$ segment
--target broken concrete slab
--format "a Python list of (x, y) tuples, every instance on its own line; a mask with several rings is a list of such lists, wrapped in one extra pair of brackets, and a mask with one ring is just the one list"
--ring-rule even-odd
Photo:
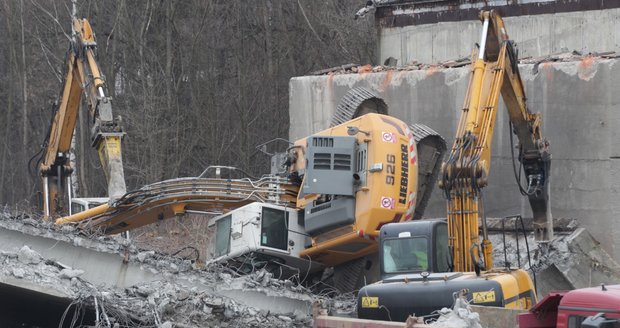
[(17, 257), (19, 261), (25, 264), (37, 264), (41, 262), (41, 256), (36, 252), (29, 248), (29, 246), (25, 245), (17, 252)]
[[(487, 230), (496, 233), (500, 233), (504, 231), (508, 234), (514, 234), (515, 228), (515, 219), (517, 224), (516, 228), (522, 229), (520, 222), (514, 218), (487, 218)], [(553, 223), (554, 231), (561, 232), (571, 232), (578, 228), (578, 220), (574, 218), (558, 217), (553, 217)], [(533, 231), (533, 218), (523, 218), (523, 226), (527, 232)], [(482, 222), (480, 222), (478, 226), (482, 227)]]
[(66, 266), (84, 271), (84, 278), (96, 284), (101, 284), (123, 288), (144, 281), (152, 281), (158, 279), (151, 270), (143, 270), (137, 263), (124, 263), (124, 258), (121, 251), (124, 247), (110, 240), (104, 241), (95, 241), (76, 234), (69, 235), (55, 230), (23, 224), (14, 220), (0, 220), (0, 248), (5, 251), (19, 249), (18, 257), (24, 264), (37, 263), (41, 259), (31, 255), (33, 251), (43, 257), (54, 260)]
[[(529, 262), (526, 247), (526, 238), (520, 232), (517, 245), (517, 239), (512, 231), (504, 235), (497, 233), (492, 233), (489, 237), (494, 247), (493, 254), (494, 266), (499, 267), (505, 266), (506, 260), (511, 267), (521, 267), (529, 271), (535, 280), (539, 298), (555, 290), (569, 290), (579, 288), (598, 286), (602, 283), (609, 284), (615, 284), (620, 283), (620, 265), (603, 249), (598, 241), (584, 228), (578, 228), (571, 232), (557, 233), (555, 239), (548, 243), (536, 243), (532, 233), (526, 233), (530, 252)], [(504, 236), (506, 240), (504, 247)]]
[(548, 266), (537, 273), (537, 277), (538, 297), (541, 298), (553, 291), (557, 291), (570, 290), (575, 289), (575, 287), (562, 271), (558, 268), (556, 264), (553, 263)]
[[(201, 268), (192, 262), (151, 251), (141, 251), (125, 240), (98, 236), (84, 236), (75, 231), (49, 226), (45, 223), (16, 220), (6, 215), (0, 221), (0, 281), (14, 289), (33, 287), (40, 295), (62, 296), (91, 309), (100, 309), (100, 315), (107, 313), (107, 320), (159, 325), (169, 322), (176, 326), (188, 325), (198, 327), (214, 322), (221, 326), (230, 325), (288, 327), (292, 325), (307, 326), (311, 324), (311, 303), (320, 299), (331, 305), (331, 299), (315, 294), (297, 283), (279, 281), (266, 272), (259, 270), (245, 276), (240, 276), (228, 268), (216, 265)], [(347, 301), (339, 300), (354, 309), (355, 299), (351, 294)], [(331, 307), (347, 307), (340, 304)]]
[(485, 328), (503, 327), (506, 328), (518, 328), (517, 315), (526, 311), (522, 310), (510, 309), (505, 308), (493, 307), (474, 305), (470, 305), (471, 309), (478, 314), (480, 319), (481, 325)]
[[(545, 263), (552, 268), (540, 272), (538, 276), (540, 282), (539, 289), (539, 293), (543, 295), (556, 288), (560, 282), (569, 283), (569, 289), (581, 288), (597, 286), (601, 284), (616, 284), (620, 283), (620, 265), (611, 258), (602, 248), (599, 242), (597, 242), (585, 228), (580, 228), (564, 238), (548, 245), (551, 251), (546, 254), (542, 254), (540, 259), (538, 259), (538, 263)], [(558, 279), (558, 272), (565, 279)]]

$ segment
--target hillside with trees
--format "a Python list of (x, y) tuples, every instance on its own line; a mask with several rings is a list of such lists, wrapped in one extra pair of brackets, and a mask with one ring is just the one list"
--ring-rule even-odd
[[(348, 63), (370, 63), (374, 57), (376, 33), (371, 19), (353, 20), (354, 14), (364, 3), (358, 0), (255, 0), (179, 0), (111, 1), (79, 0), (77, 16), (89, 19), (97, 38), (99, 63), (105, 75), (115, 115), (120, 115), (127, 135), (123, 144), (125, 174), (129, 190), (154, 182), (176, 177), (198, 175), (206, 166), (215, 164), (236, 166), (258, 176), (268, 171), (268, 156), (256, 150), (257, 145), (277, 137), (287, 138), (289, 126), (288, 107), (288, 79), (313, 71)], [(58, 104), (70, 35), (71, 1), (39, 0), (3, 1), (1, 6), (0, 75), (0, 204), (35, 206), (39, 205), (37, 161), (55, 108)], [(90, 146), (86, 108), (82, 108), (76, 133), (78, 192), (79, 196), (105, 196), (105, 181), (96, 153)]]

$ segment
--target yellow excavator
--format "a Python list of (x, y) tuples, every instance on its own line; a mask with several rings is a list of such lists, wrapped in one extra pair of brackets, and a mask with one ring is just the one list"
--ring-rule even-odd
[[(509, 39), (502, 19), (495, 11), (483, 11), (480, 15), (483, 27), (479, 50), (473, 54), (469, 84), (453, 147), (443, 167), (439, 183), (447, 198), (447, 221), (433, 220), (384, 225), (380, 232), (380, 253), (382, 281), (362, 288), (358, 298), (358, 317), (366, 319), (405, 321), (409, 315), (426, 316), (444, 307), (451, 307), (455, 296), (464, 291), (469, 301), (475, 304), (528, 310), (536, 301), (535, 287), (527, 272), (519, 268), (493, 268), (492, 245), (488, 238), (481, 191), (487, 184), (491, 161), (491, 143), (501, 93), (509, 115), (512, 133), (518, 136), (519, 161), (523, 169), (527, 183), (521, 190), (528, 198), (534, 215), (534, 228), (538, 240), (550, 240), (553, 231), (549, 203), (550, 152), (548, 143), (541, 135), (541, 115), (531, 113), (527, 107), (524, 89), (517, 64), (517, 52), (515, 44)], [(482, 224), (482, 241), (479, 234), (480, 220)]]
[[(387, 115), (387, 105), (372, 91), (362, 88), (353, 89), (343, 99), (335, 114), (330, 128), (292, 143), (286, 151), (274, 157), (278, 162), (274, 171), (260, 178), (248, 176), (234, 167), (212, 166), (198, 176), (173, 179), (154, 183), (126, 193), (122, 166), (121, 145), (123, 130), (118, 119), (112, 117), (110, 98), (106, 96), (105, 81), (96, 60), (96, 41), (87, 19), (74, 19), (71, 45), (68, 53), (60, 107), (55, 112), (40, 169), (43, 182), (44, 208), (45, 217), (54, 218), (57, 224), (77, 224), (80, 228), (110, 234), (119, 233), (188, 213), (206, 214), (225, 213), (224, 217), (212, 221), (218, 228), (218, 254), (226, 261), (259, 254), (269, 262), (303, 270), (306, 265), (316, 268), (335, 267), (376, 253), (379, 230), (382, 225), (420, 218), (435, 183), (446, 146), (442, 138), (429, 128), (422, 125), (410, 125)], [(109, 201), (98, 206), (67, 215), (72, 196), (70, 177), (72, 170), (68, 158), (82, 92), (86, 95), (92, 132), (93, 145), (97, 150), (107, 177)], [(354, 281), (350, 268), (345, 268), (345, 281)], [(226, 171), (237, 171), (235, 178)], [(354, 289), (355, 285), (348, 284), (347, 290)], [(357, 265), (357, 276), (362, 268)]]
[(463, 111), (457, 130), (455, 142), (449, 157), (443, 167), (443, 174), (440, 184), (448, 200), (448, 223), (451, 235), (464, 235), (464, 238), (452, 239), (450, 245), (459, 256), (454, 258), (454, 267), (464, 271), (473, 271), (478, 264), (469, 254), (470, 249), (478, 247), (478, 217), (482, 218), (483, 238), (481, 247), (484, 259), (484, 267), (492, 268), (492, 247), (488, 239), (482, 204), (482, 188), (487, 185), (490, 168), (492, 141), (500, 93), (503, 97), (510, 119), (511, 135), (516, 134), (518, 138), (519, 160), (525, 174), (527, 186), (523, 187), (520, 180), (518, 182), (521, 192), (528, 197), (533, 213), (535, 238), (540, 241), (547, 241), (553, 238), (553, 233), (549, 199), (549, 188), (550, 154), (548, 141), (542, 137), (540, 113), (532, 114), (527, 107), (525, 93), (517, 64), (517, 50), (513, 41), (509, 40), (501, 17), (494, 11), (482, 12), (483, 29), (480, 50), (472, 66), (472, 73)]
[[(339, 110), (340, 119), (353, 115), (353, 119), (342, 122), (336, 121), (333, 127), (296, 141), (282, 155), (281, 165), (275, 165), (281, 170), (261, 177), (224, 178), (225, 172), (236, 168), (217, 166), (209, 167), (199, 176), (173, 179), (155, 183), (127, 193), (111, 204), (105, 204), (83, 212), (57, 219), (58, 224), (77, 223), (80, 228), (110, 234), (118, 233), (187, 213), (202, 214), (219, 212), (224, 214), (209, 221), (216, 231), (214, 256), (218, 262), (233, 262), (254, 268), (261, 263), (275, 263), (280, 271), (291, 269), (295, 272), (313, 272), (328, 267), (337, 267), (376, 253), (379, 230), (385, 224), (420, 218), (438, 174), (445, 147), (443, 139), (427, 127), (420, 125), (409, 126), (396, 118), (377, 113), (376, 106), (368, 114), (364, 108), (368, 103), (383, 101), (367, 90), (354, 89), (348, 96), (351, 102)], [(349, 291), (356, 289), (362, 269), (353, 270), (349, 267), (343, 267), (347, 279), (338, 289)], [(349, 112), (356, 100), (364, 104)], [(387, 112), (387, 105), (381, 112)]]
[(40, 160), (39, 171), (42, 181), (43, 210), (45, 218), (56, 218), (62, 215), (70, 214), (73, 195), (71, 177), (73, 170), (70, 161), (71, 145), (82, 98), (86, 99), (87, 104), (92, 146), (97, 150), (107, 181), (108, 198), (115, 201), (126, 193), (121, 147), (121, 140), (124, 134), (119, 118), (113, 117), (111, 99), (107, 94), (106, 82), (96, 59), (96, 49), (97, 45), (94, 34), (87, 19), (73, 19), (70, 46), (66, 56), (63, 85), (58, 106), (54, 111), (50, 129), (45, 141), (43, 154)]

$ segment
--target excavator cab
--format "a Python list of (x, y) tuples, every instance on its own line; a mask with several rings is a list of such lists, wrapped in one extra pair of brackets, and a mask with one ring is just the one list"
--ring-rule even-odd
[(283, 278), (298, 274), (300, 270), (311, 273), (323, 268), (319, 263), (310, 261), (299, 256), (301, 252), (309, 242), (303, 226), (303, 211), (299, 211), (293, 208), (265, 203), (255, 202), (216, 217), (210, 221), (209, 226), (213, 232), (208, 252), (210, 258), (208, 263), (217, 262), (233, 268), (240, 273), (249, 273), (257, 269), (263, 268), (276, 273)]
[[(529, 309), (536, 301), (535, 287), (528, 273), (520, 268), (493, 268), (492, 254), (493, 246), (489, 239), (482, 199), (482, 190), (486, 185), (490, 170), (492, 137), (501, 94), (510, 117), (511, 130), (519, 139), (519, 158), (528, 181), (528, 187), (523, 187), (518, 180), (521, 193), (528, 196), (534, 217), (535, 237), (539, 240), (551, 240), (553, 233), (550, 208), (548, 203), (550, 155), (547, 142), (541, 135), (541, 114), (531, 112), (527, 107), (525, 93), (518, 68), (516, 53), (500, 16), (494, 11), (482, 11), (480, 16), (483, 26), (479, 48), (472, 60), (470, 80), (453, 147), (447, 160), (442, 167), (440, 185), (448, 201), (447, 212), (447, 230), (445, 237), (428, 227), (426, 231), (408, 231), (397, 226), (392, 232), (382, 228), (381, 235), (383, 281), (360, 289), (357, 310), (359, 318), (404, 321), (411, 314), (418, 316), (432, 315), (433, 311), (453, 305), (453, 295), (466, 290), (467, 300), (477, 305), (494, 306), (516, 309)], [(426, 263), (420, 264), (419, 254), (426, 254)], [(426, 235), (427, 252), (415, 244), (422, 245)], [(451, 254), (449, 258), (442, 257), (441, 252)], [(479, 222), (482, 223), (482, 239), (479, 230)], [(396, 263), (388, 264), (388, 256)], [(515, 177), (519, 177), (515, 164)]]
[(533, 285), (527, 273), (521, 270), (486, 272), (483, 279), (473, 272), (454, 272), (453, 262), (448, 244), (448, 226), (445, 220), (424, 220), (387, 224), (380, 229), (379, 254), (381, 265), (381, 281), (364, 286), (358, 293), (357, 312), (359, 318), (375, 320), (400, 321), (405, 322), (410, 315), (432, 318), (437, 316), (436, 310), (453, 305), (455, 292), (466, 290), (467, 301), (473, 304), (518, 309), (529, 308), (536, 300), (533, 288), (520, 293), (518, 286)]
[(381, 275), (383, 279), (406, 273), (439, 272), (450, 272), (450, 262), (448, 247), (448, 236), (447, 223), (442, 220), (425, 220), (423, 221), (411, 221), (384, 225), (380, 231), (380, 251)]

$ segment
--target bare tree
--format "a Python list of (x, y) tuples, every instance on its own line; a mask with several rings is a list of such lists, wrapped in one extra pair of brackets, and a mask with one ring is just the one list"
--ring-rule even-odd
[[(237, 166), (257, 175), (268, 171), (268, 158), (254, 149), (256, 145), (278, 137), (286, 138), (288, 133), (288, 82), (291, 77), (305, 74), (310, 71), (351, 62), (368, 63), (373, 59), (375, 34), (371, 20), (353, 21), (353, 14), (360, 4), (359, 0), (296, 1), (278, 0), (182, 0), (160, 1), (154, 0), (105, 2), (86, 0), (79, 2), (78, 15), (89, 19), (96, 34), (98, 56), (113, 102), (113, 113), (122, 116), (127, 136), (124, 140), (123, 152), (127, 183), (130, 190), (158, 180), (199, 173), (206, 165), (220, 164)], [(53, 112), (59, 97), (71, 20), (68, 3), (49, 0), (3, 1), (0, 10), (4, 23), (0, 28), (6, 37), (0, 40), (0, 104), (6, 109), (0, 112), (0, 121), (4, 129), (0, 134), (0, 204), (11, 204), (26, 200), (37, 204), (36, 190), (39, 183), (36, 173), (37, 155), (46, 136)], [(81, 115), (77, 134), (78, 170), (82, 196), (100, 196), (105, 194), (105, 181), (95, 152), (90, 149), (90, 136), (87, 115)], [(30, 176), (25, 168), (30, 159)]]

